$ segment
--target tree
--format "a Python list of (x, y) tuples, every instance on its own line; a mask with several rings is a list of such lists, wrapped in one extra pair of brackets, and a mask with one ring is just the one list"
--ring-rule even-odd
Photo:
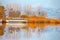
[(26, 5), (25, 8), (25, 12), (29, 15), (31, 16), (32, 14), (32, 6), (30, 5)]
[(16, 3), (10, 3), (12, 4), (8, 4), (6, 7), (9, 12), (9, 17), (19, 17), (19, 16), (21, 13), (21, 5)]
[(38, 12), (38, 16), (39, 15), (41, 14), (40, 10), (41, 12), (41, 7), (39, 5), (37, 8)]
[(5, 18), (4, 7), (5, 6), (0, 6), (0, 18)]

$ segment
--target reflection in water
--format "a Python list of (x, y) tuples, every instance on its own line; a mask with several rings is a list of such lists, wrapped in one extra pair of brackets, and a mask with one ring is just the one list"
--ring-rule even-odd
[(0, 27), (0, 36), (4, 35), (4, 31), (6, 24), (4, 23), (0, 23), (1, 24)]
[(20, 28), (17, 28), (10, 26), (9, 25), (8, 30), (6, 38), (7, 36), (7, 40), (18, 40), (16, 39), (20, 38), (21, 34), (20, 33)]
[[(52, 27), (54, 26), (50, 27), (46, 26), (46, 27), (42, 32), (41, 29), (37, 26), (36, 28), (32, 28), (26, 24), (24, 23), (2, 23), (0, 26), (0, 36), (4, 36), (5, 34), (6, 39), (7, 40), (17, 40), (23, 37), (26, 38), (27, 38), (27, 40), (33, 36), (36, 35), (36, 38), (40, 38), (41, 37), (41, 33), (54, 31), (54, 29), (56, 33), (58, 31), (59, 33), (59, 29), (58, 28), (60, 27)], [(5, 33), (3, 32), (5, 31)], [(37, 25), (38, 25), (38, 24), (37, 23)], [(43, 25), (43, 24), (42, 23), (42, 25)], [(5, 30), (5, 29), (6, 29), (7, 30)]]

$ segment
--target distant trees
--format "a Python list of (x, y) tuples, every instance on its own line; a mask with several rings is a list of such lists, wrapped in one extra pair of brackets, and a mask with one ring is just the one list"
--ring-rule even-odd
[(41, 16), (47, 16), (47, 11), (46, 10), (42, 10), (41, 6), (39, 6), (37, 7), (38, 13), (38, 15)]
[(10, 10), (12, 7), (14, 11), (20, 10), (19, 11), (21, 10), (21, 5), (17, 3), (12, 3), (7, 5), (7, 9)]
[(38, 15), (42, 14), (41, 13), (41, 7), (39, 6), (37, 7)]
[[(19, 17), (19, 16), (21, 13), (21, 8), (22, 8), (20, 4), (14, 3), (9, 4), (7, 5), (7, 9), (9, 14), (9, 17)], [(34, 15), (34, 11), (37, 15), (38, 13), (38, 17), (39, 15), (44, 16), (45, 16), (47, 12), (43, 11), (41, 11), (41, 7), (39, 5), (37, 8), (37, 12), (38, 12), (37, 14), (35, 8), (33, 11), (32, 5), (26, 5), (25, 7), (24, 5), (24, 10), (26, 14), (30, 16)]]
[(25, 11), (30, 17), (32, 14), (32, 6), (30, 5), (26, 5), (25, 7)]
[(11, 3), (13, 4), (8, 4), (7, 7), (8, 12), (9, 10), (8, 14), (9, 12), (9, 17), (19, 17), (19, 16), (21, 13), (21, 5), (16, 3)]

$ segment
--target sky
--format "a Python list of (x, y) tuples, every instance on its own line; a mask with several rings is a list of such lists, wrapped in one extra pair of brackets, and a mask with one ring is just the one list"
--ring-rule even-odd
[(43, 7), (48, 7), (49, 8), (50, 7), (55, 8), (59, 8), (60, 6), (59, 7), (60, 3), (60, 0), (0, 0), (1, 2), (0, 3), (5, 5), (8, 4), (12, 3), (13, 2), (18, 3), (22, 5), (30, 4), (34, 7), (38, 6), (36, 5), (41, 5)]

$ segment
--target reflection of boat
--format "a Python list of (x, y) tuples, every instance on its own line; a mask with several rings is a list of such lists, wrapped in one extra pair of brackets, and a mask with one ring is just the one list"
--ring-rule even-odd
[(12, 26), (18, 28), (16, 27), (20, 27), (21, 28), (26, 26), (28, 24), (20, 23), (6, 23), (6, 26)]

